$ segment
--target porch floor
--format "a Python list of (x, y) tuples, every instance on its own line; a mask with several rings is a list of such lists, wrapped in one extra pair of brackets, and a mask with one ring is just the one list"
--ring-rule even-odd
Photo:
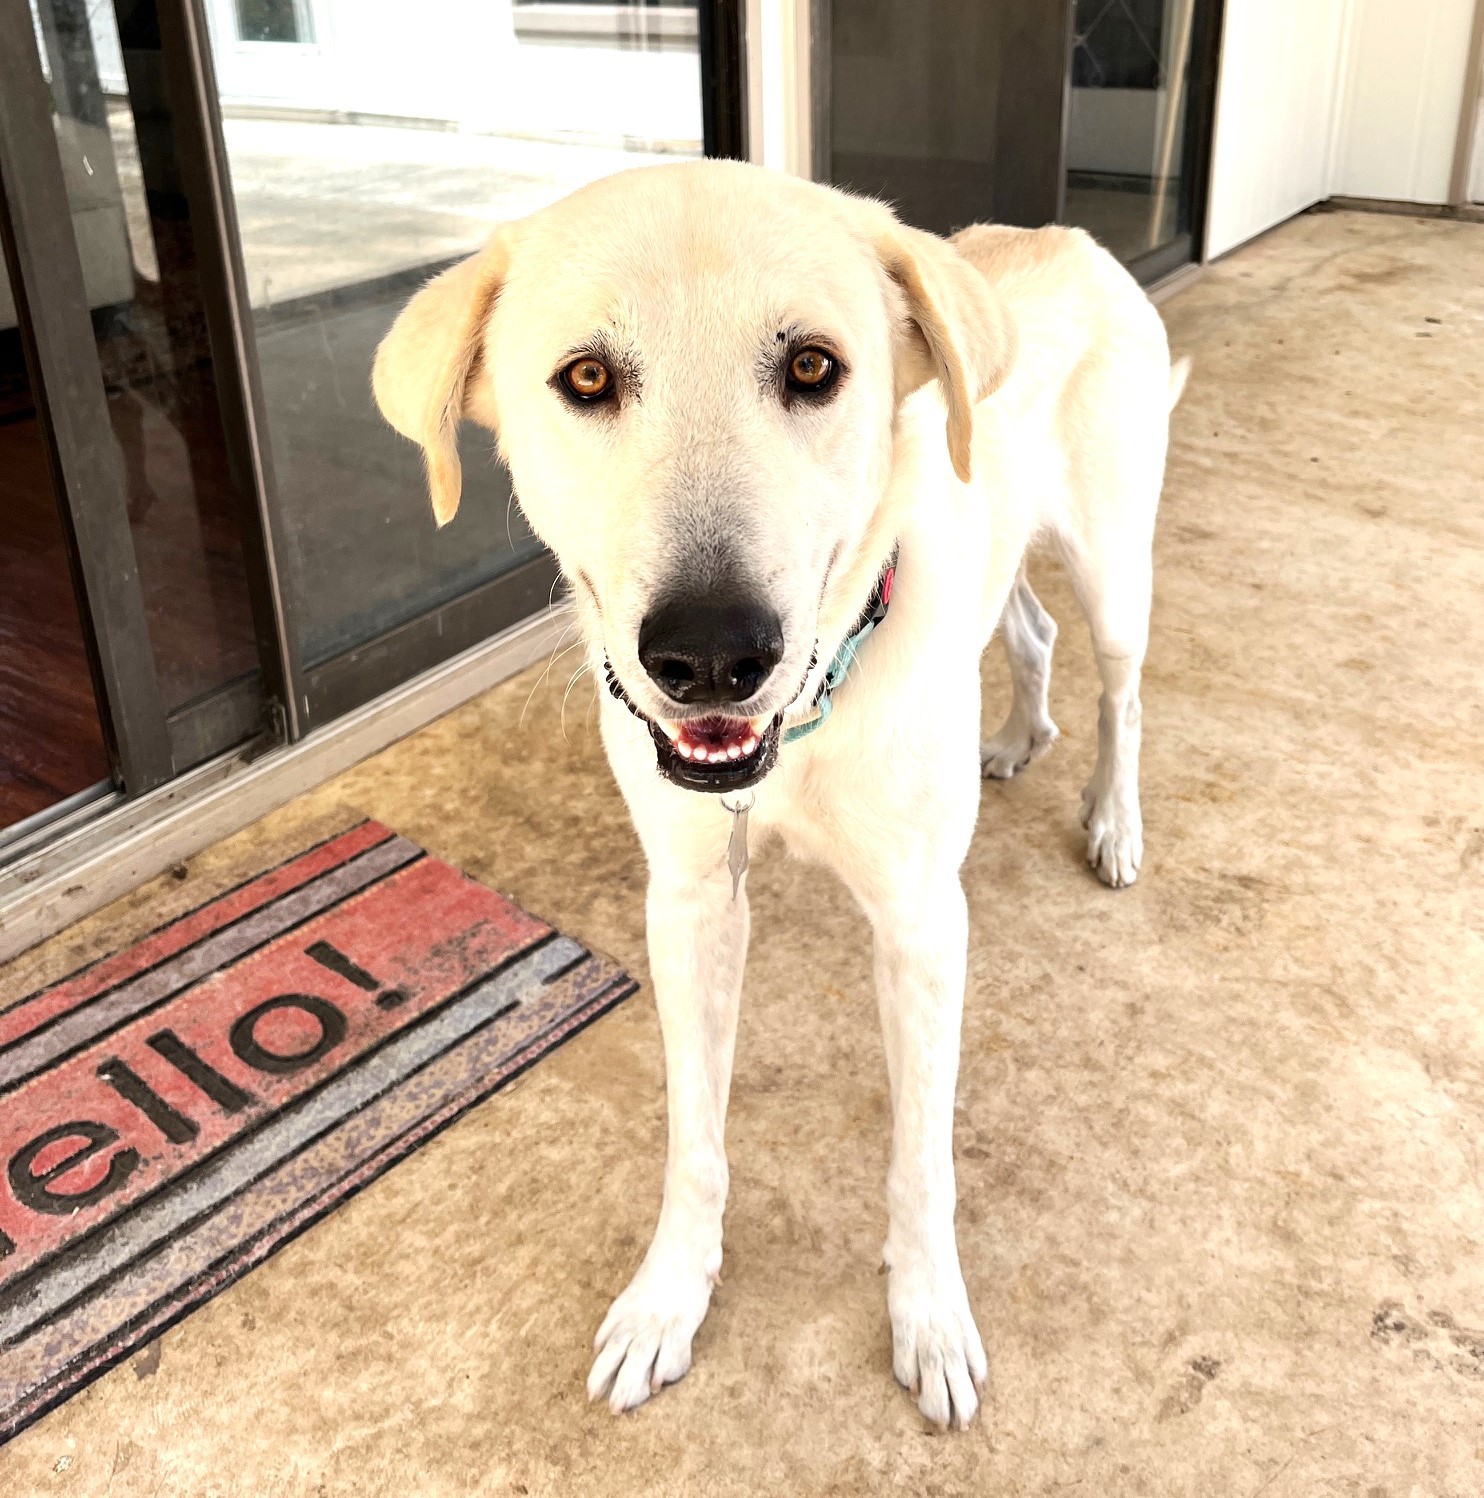
[[(643, 1253), (659, 1200), (665, 1119), (660, 1034), (647, 990), (583, 1033), (220, 1296), (0, 1451), (0, 1492), (23, 1494), (358, 1495), (863, 1493), (1470, 1496), (1484, 1489), (1484, 283), (1484, 226), (1335, 213), (1303, 217), (1230, 257), (1165, 309), (1176, 349), (1195, 355), (1195, 374), (1175, 420), (1144, 701), (1146, 861), (1137, 887), (1110, 894), (1083, 869), (1076, 806), (1093, 754), (1096, 694), (1090, 652), (1060, 572), (1042, 565), (1036, 585), (1062, 626), (1052, 695), (1064, 740), (1020, 781), (988, 786), (966, 877), (973, 934), (957, 1140), (962, 1261), (994, 1371), (983, 1415), (965, 1435), (931, 1434), (892, 1377), (880, 1253), (889, 1110), (864, 922), (829, 878), (774, 855), (754, 864), (754, 938), (731, 1111), (732, 1192), (725, 1271), (687, 1379), (621, 1421), (582, 1396), (592, 1332)], [(574, 656), (502, 686), (0, 970), (2, 1005), (361, 816), (372, 815), (645, 975), (642, 860), (601, 754), (586, 679), (562, 702)], [(1005, 710), (1008, 676), (997, 647), (984, 667), (987, 727)]]

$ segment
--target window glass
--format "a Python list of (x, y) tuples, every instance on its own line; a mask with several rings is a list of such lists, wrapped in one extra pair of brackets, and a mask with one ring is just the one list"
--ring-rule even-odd
[(215, 63), (248, 282), (290, 594), (308, 667), (314, 666), (487, 582), (540, 550), (523, 523), (487, 433), (467, 428), (462, 442), (466, 492), (457, 518), (440, 531), (432, 523), (416, 449), (385, 427), (371, 401), (369, 376), (374, 350), (407, 298), (431, 275), (481, 246), (499, 222), (521, 216), (602, 174), (702, 153), (701, 96), (695, 8), (687, 5), (513, 5), (510, 0), (425, 0), (412, 12), (390, 0), (302, 0), (318, 38), (313, 48), (246, 47), (237, 40), (237, 0), (210, 0)]
[(35, 0), (43, 72), (49, 80), (65, 184), (114, 435), (125, 471), (128, 511), (163, 702), (168, 712), (258, 669), (258, 658), (241, 548), (239, 477), (230, 473), (195, 250), (152, 5), (121, 6), (122, 27), (112, 6), (87, 0)]
[(1128, 261), (1171, 242), (1189, 229), (1189, 195), (1184, 175), (1189, 62), (1198, 0), (1076, 0), (1067, 143), (1066, 219), (1087, 229), (1121, 259)]

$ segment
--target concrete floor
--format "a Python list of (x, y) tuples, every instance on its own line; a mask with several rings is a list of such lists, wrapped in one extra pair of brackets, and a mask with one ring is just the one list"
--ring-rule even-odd
[[(1430, 1497), (1484, 1492), (1484, 637), (1484, 227), (1339, 214), (1303, 218), (1228, 259), (1166, 309), (1175, 343), (1197, 366), (1175, 423), (1145, 700), (1146, 864), (1135, 889), (1112, 895), (1082, 869), (1075, 807), (1093, 753), (1094, 691), (1089, 652), (1059, 572), (1041, 567), (1036, 585), (1063, 624), (1052, 703), (1065, 740), (1021, 781), (989, 786), (966, 874), (973, 934), (958, 1134), (960, 1247), (994, 1372), (982, 1417), (965, 1435), (932, 1435), (892, 1380), (880, 1258), (888, 1119), (865, 926), (841, 891), (801, 864), (764, 858), (753, 869), (754, 940), (731, 1116), (733, 1187), (725, 1274), (685, 1381), (622, 1421), (582, 1399), (591, 1333), (642, 1253), (659, 1199), (664, 1111), (659, 1034), (646, 993), (584, 1033), (259, 1269), (0, 1452), (0, 1490), (8, 1494), (316, 1495), (885, 1493)], [(642, 972), (642, 869), (580, 687), (560, 714), (566, 667), (509, 683), (79, 926), (0, 975), (3, 1003), (363, 813), (376, 816)], [(1007, 702), (1005, 668), (993, 650), (984, 669), (987, 717)]]

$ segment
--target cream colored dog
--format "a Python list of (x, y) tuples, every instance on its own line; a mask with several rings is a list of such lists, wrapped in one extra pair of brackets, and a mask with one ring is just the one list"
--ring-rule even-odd
[[(1133, 881), (1141, 859), (1139, 683), (1150, 609), (1152, 535), (1172, 406), (1181, 386), (1157, 312), (1118, 264), (1079, 230), (972, 227), (948, 242), (903, 226), (885, 206), (743, 164), (708, 161), (631, 171), (596, 183), (497, 233), (482, 252), (434, 279), (403, 311), (376, 356), (374, 394), (389, 423), (423, 448), (436, 519), (451, 519), (461, 495), (456, 428), (468, 416), (496, 431), (524, 512), (569, 579), (595, 670), (606, 676), (602, 737), (649, 861), (648, 947), (668, 1066), (669, 1153), (658, 1226), (643, 1262), (599, 1329), (588, 1391), (623, 1411), (684, 1374), (720, 1268), (728, 1172), (723, 1137), (749, 922), (746, 886), (733, 887), (733, 814), (751, 801), (750, 826), (835, 869), (869, 914), (894, 1114), (885, 1251), (896, 1376), (938, 1425), (971, 1419), (988, 1370), (956, 1248), (952, 1128), (968, 936), (960, 871), (976, 821), (980, 775), (1011, 776), (1044, 751), (1057, 733), (1046, 708), (1053, 626), (1021, 570), (1028, 543), (1041, 533), (1055, 540), (1090, 626), (1102, 682), (1097, 763), (1083, 800), (1090, 864), (1113, 887)], [(981, 745), (979, 657), (1000, 620), (1011, 665), (1015, 700), (1003, 728)], [(826, 705), (825, 674), (896, 562), (889, 612)], [(830, 719), (806, 738), (789, 733), (828, 707)]]

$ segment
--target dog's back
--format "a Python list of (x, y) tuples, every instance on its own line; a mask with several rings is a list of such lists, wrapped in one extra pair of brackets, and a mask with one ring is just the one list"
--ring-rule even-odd
[(1158, 368), (1163, 388), (1170, 388), (1169, 351), (1162, 320), (1137, 282), (1114, 257), (1082, 229), (1060, 226), (1028, 229), (976, 223), (950, 238), (957, 252), (987, 278), (1007, 308), (1018, 331), (1017, 360), (1024, 360), (1024, 374), (1060, 388), (1089, 362), (1117, 364), (1121, 380)]

